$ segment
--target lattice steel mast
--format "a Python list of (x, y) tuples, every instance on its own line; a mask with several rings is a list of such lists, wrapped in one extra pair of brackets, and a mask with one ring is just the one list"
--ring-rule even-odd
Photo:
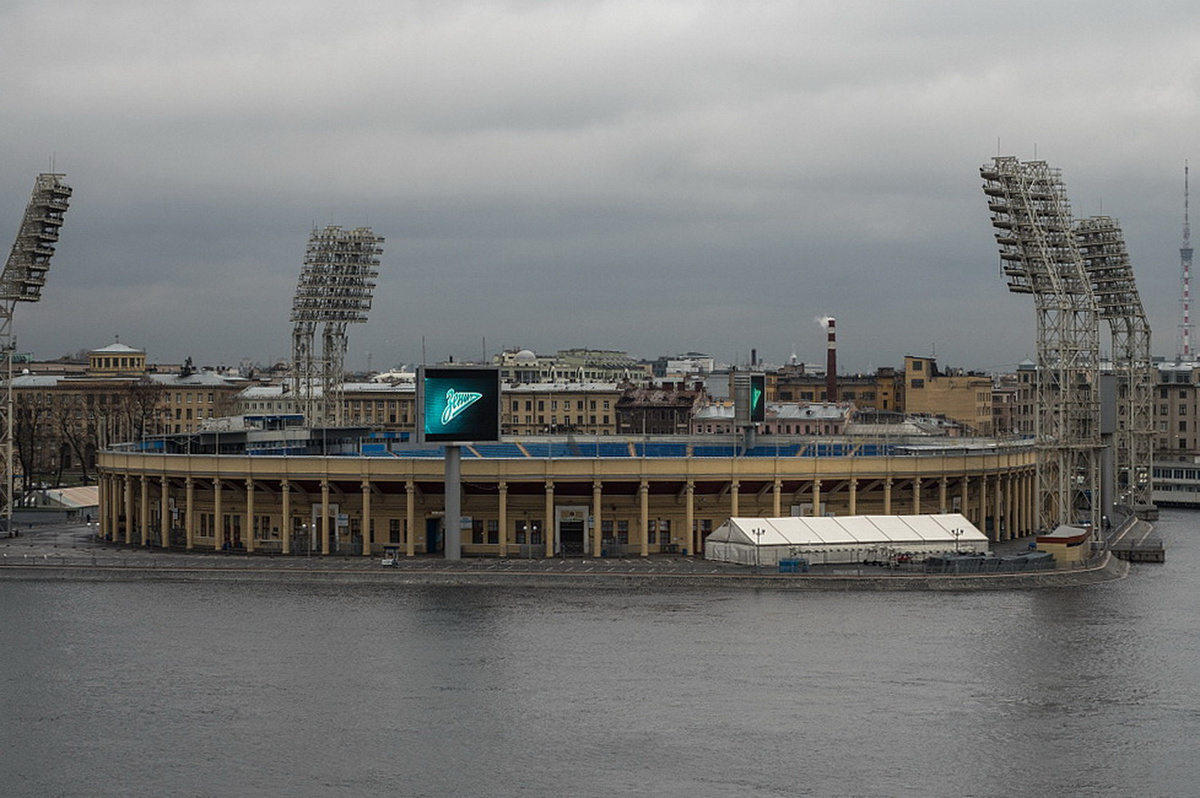
[(37, 178), (19, 230), (0, 278), (0, 354), (5, 358), (7, 378), (3, 411), (5, 417), (0, 427), (3, 438), (4, 462), (4, 509), (8, 530), (12, 529), (12, 512), (14, 492), (14, 417), (12, 361), (15, 349), (15, 337), (13, 331), (13, 313), (18, 302), (38, 302), (73, 190), (61, 181), (65, 175), (54, 173), (41, 173)]
[[(293, 341), (292, 385), (296, 403), (309, 426), (340, 425), (343, 421), (343, 383), (348, 324), (365, 322), (372, 302), (383, 239), (365, 227), (347, 231), (338, 226), (329, 226), (311, 233), (292, 309)], [(322, 325), (321, 352), (317, 354), (315, 341), (317, 325)]]
[(1117, 381), (1116, 392), (1117, 427), (1115, 437), (1114, 467), (1118, 502), (1135, 510), (1146, 509), (1153, 504), (1151, 479), (1154, 441), (1153, 400), (1157, 374), (1152, 360), (1150, 327), (1135, 282), (1121, 228), (1115, 218), (1100, 216), (1081, 220), (1076, 227), (1078, 245), (1099, 307), (1100, 318), (1107, 321), (1110, 329), (1114, 373)]
[(1098, 372), (1099, 358), (1098, 310), (1076, 241), (1074, 227), (1060, 172), (1041, 161), (1021, 162), (1012, 157), (1000, 157), (980, 168), (1004, 271), (1011, 292), (1033, 294), (1037, 318), (1037, 411), (1036, 420), (1038, 525), (1046, 531), (1060, 524), (1088, 521), (1098, 530), (1100, 518), (1100, 446)]

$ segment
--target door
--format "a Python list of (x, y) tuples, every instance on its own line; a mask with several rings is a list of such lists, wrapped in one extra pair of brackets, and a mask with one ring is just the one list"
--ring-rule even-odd
[(436, 554), (442, 550), (443, 525), (441, 518), (430, 518), (426, 520), (426, 552), (432, 554)]

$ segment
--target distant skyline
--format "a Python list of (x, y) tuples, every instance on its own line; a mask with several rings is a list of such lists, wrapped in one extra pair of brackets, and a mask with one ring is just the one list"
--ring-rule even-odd
[(421, 361), (479, 357), (506, 349), (607, 348), (649, 358), (694, 350), (739, 363), (755, 348), (766, 361), (824, 364), (823, 315), (838, 320), (840, 369), (853, 373), (901, 363), (905, 354), (934, 355), (945, 366), (1005, 372), (1035, 354), (1033, 302), (1006, 291), (977, 169), (996, 154), (1044, 159), (1062, 170), (1076, 217), (1107, 213), (1121, 221), (1159, 356), (1173, 357), (1177, 348), (1184, 169), (1200, 119), (1200, 9), (1193, 4), (875, 2), (815, 3), (473, 1), (325, 3), (95, 3), (0, 1), (0, 127), (6, 147), (0, 178), (0, 241), (8, 252), (37, 172), (63, 171), (75, 194), (41, 302), (17, 309), (17, 348), (44, 360), (121, 339), (159, 362), (273, 362), (291, 357), (290, 308), (310, 229), (327, 224), (371, 227), (386, 239), (370, 322), (350, 327), (349, 369)]

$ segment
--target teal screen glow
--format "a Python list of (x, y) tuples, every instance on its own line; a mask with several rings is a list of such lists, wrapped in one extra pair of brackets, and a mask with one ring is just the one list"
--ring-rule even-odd
[(499, 441), (499, 413), (500, 391), (498, 370), (489, 368), (428, 368), (422, 370), (422, 416), (420, 420), (424, 440), (431, 442)]
[(753, 374), (750, 379), (750, 423), (760, 423), (765, 422), (766, 418), (765, 405), (765, 375), (759, 374)]

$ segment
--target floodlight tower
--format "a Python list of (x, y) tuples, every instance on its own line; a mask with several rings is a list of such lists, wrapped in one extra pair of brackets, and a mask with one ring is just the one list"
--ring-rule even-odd
[(5, 417), (0, 432), (3, 436), (6, 531), (11, 531), (14, 491), (14, 417), (12, 361), (15, 349), (15, 338), (13, 332), (13, 315), (17, 302), (38, 302), (73, 189), (63, 182), (64, 174), (43, 173), (38, 175), (19, 230), (0, 278), (0, 354), (6, 362), (6, 387), (3, 411)]
[(1122, 231), (1116, 220), (1105, 215), (1082, 220), (1076, 225), (1077, 241), (1097, 302), (1101, 319), (1107, 321), (1110, 329), (1114, 373), (1117, 381), (1116, 390), (1117, 427), (1115, 435), (1114, 463), (1118, 501), (1135, 510), (1147, 510), (1152, 506), (1153, 401), (1156, 373), (1151, 354), (1151, 331), (1135, 282)]
[(1063, 523), (1089, 522), (1098, 530), (1100, 518), (1099, 341), (1097, 304), (1076, 241), (1073, 221), (1060, 172), (1041, 161), (1021, 162), (1012, 157), (998, 157), (980, 169), (1009, 291), (1033, 295), (1037, 317), (1037, 497), (1039, 529), (1047, 530)]
[[(345, 231), (339, 226), (330, 226), (312, 231), (295, 295), (291, 319), (293, 323), (293, 369), (292, 382), (295, 401), (309, 426), (340, 425), (343, 419), (344, 358), (347, 348), (347, 324), (365, 322), (372, 302), (383, 239), (365, 227)], [(317, 356), (315, 339), (317, 324), (323, 325), (321, 353)]]

